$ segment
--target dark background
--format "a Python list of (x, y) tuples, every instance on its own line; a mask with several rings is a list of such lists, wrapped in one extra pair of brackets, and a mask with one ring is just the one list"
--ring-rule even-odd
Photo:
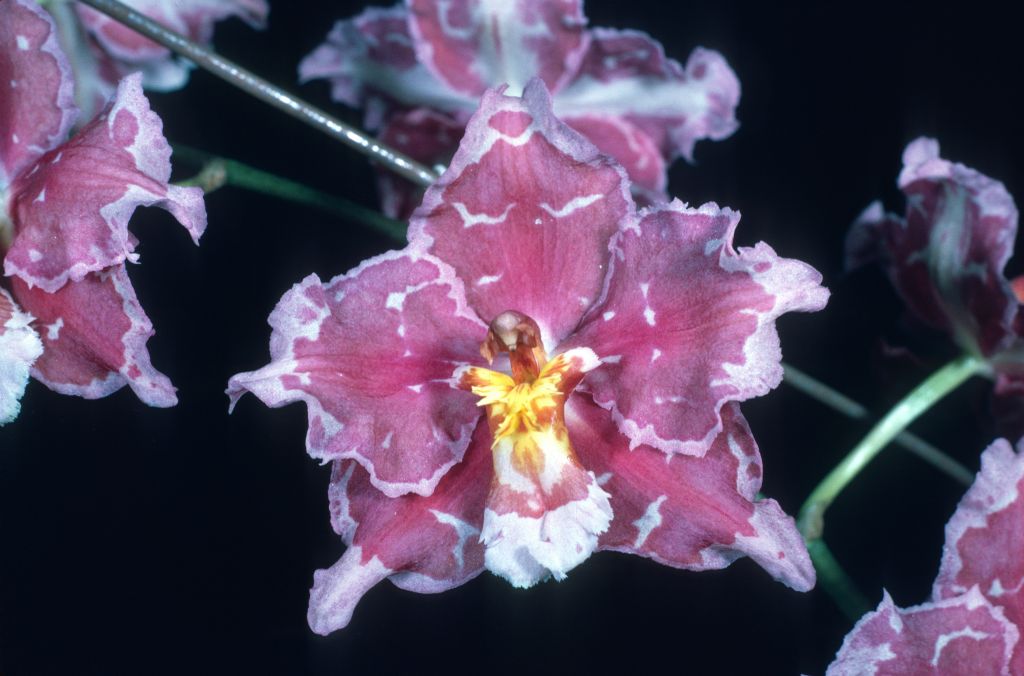
[[(0, 430), (0, 674), (269, 673), (349, 674), (663, 671), (681, 674), (822, 674), (851, 625), (821, 590), (793, 593), (745, 559), (723, 571), (695, 573), (671, 569), (640, 558), (602, 552), (571, 573), (567, 580), (520, 591), (488, 573), (444, 595), (416, 595), (382, 583), (365, 596), (348, 628), (324, 639), (309, 632), (304, 619), (313, 570), (333, 564), (344, 548), (329, 526), (325, 493), (329, 472), (303, 453), (306, 413), (301, 404), (271, 411), (249, 396), (230, 417), (223, 391), (229, 375), (266, 364), (269, 333), (266, 317), (285, 289), (310, 272), (329, 278), (394, 245), (352, 223), (257, 194), (226, 187), (208, 196), (209, 228), (199, 248), (160, 210), (141, 210), (133, 220), (144, 264), (131, 267), (132, 280), (159, 334), (149, 342), (154, 364), (178, 386), (181, 404), (170, 410), (147, 409), (126, 389), (99, 402), (63, 397), (31, 382), (18, 421)], [(591, 25), (645, 29), (681, 61), (696, 44), (719, 49), (743, 83), (739, 131), (726, 142), (698, 144), (696, 167), (677, 162), (671, 173), (671, 192), (694, 205), (710, 200), (742, 210), (739, 244), (766, 240), (785, 256), (801, 258), (821, 270), (834, 296), (822, 314), (786, 317), (780, 323), (785, 359), (881, 412), (956, 352), (947, 340), (904, 321), (899, 303), (878, 271), (843, 274), (841, 254), (844, 231), (864, 206), (880, 196), (892, 210), (904, 208), (895, 184), (904, 144), (922, 133), (938, 137), (945, 155), (1004, 181), (1011, 193), (1024, 194), (1024, 150), (1018, 22), (985, 3), (857, 3), (841, 10), (811, 3), (779, 7), (744, 2), (588, 2)], [(829, 512), (827, 541), (874, 604), (885, 586), (903, 607), (925, 601), (938, 566), (944, 527), (964, 488), (896, 447), (866, 469)], [(374, 206), (374, 185), (365, 159), (198, 71), (183, 91), (150, 97), (169, 137)], [(785, 386), (744, 406), (765, 458), (765, 491), (793, 515), (813, 486), (867, 430)], [(217, 28), (217, 47), (226, 55), (357, 124), (360, 116), (330, 102), (324, 83), (296, 86), (295, 67), (323, 38), (333, 21), (359, 12), (361, 3), (275, 1), (265, 34), (231, 20)], [(973, 470), (996, 430), (988, 409), (990, 383), (976, 378), (913, 427)], [(883, 345), (911, 348), (910, 356), (889, 356)], [(177, 163), (175, 175), (184, 179), (195, 169)]]

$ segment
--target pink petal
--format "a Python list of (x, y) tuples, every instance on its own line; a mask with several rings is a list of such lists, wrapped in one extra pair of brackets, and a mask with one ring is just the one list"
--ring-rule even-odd
[[(964, 348), (989, 356), (1018, 341), (1014, 326), (1019, 304), (1003, 273), (1012, 250), (1017, 228), (1017, 209), (1003, 184), (964, 166), (940, 159), (937, 141), (920, 137), (905, 149), (899, 183), (907, 198), (906, 220), (884, 214), (879, 206), (871, 206), (853, 227), (847, 247), (869, 252), (873, 238), (896, 288), (910, 308), (925, 321), (941, 329), (949, 330)], [(855, 264), (863, 257), (853, 252), (847, 256)]]
[(355, 459), (369, 471), (374, 485), (392, 498), (410, 492), (429, 496), (444, 474), (463, 457), (480, 414), (473, 395), (453, 388), (450, 375), (461, 364), (480, 361), (478, 347), (487, 328), (466, 308), (462, 288), (450, 267), (431, 257), (403, 252), (391, 252), (368, 260), (355, 269), (324, 284), (313, 274), (286, 293), (270, 316), (272, 362), (261, 370), (232, 377), (227, 388), (233, 403), (248, 390), (274, 408), (297, 401), (307, 402), (309, 419), (306, 447), (312, 457), (324, 459)]
[[(1024, 446), (1018, 446), (1017, 452), (1004, 440), (997, 440), (982, 455), (980, 472), (946, 527), (946, 542), (933, 596), (941, 599), (954, 597), (975, 586), (995, 605), (1002, 609), (1007, 619), (1019, 628), (1024, 627)], [(1024, 645), (1018, 644), (1012, 660), (1011, 673), (1024, 673)]]
[(754, 500), (761, 483), (762, 471), (758, 448), (737, 405), (733, 404), (722, 409), (725, 428), (703, 458), (674, 455), (668, 458), (658, 450), (643, 445), (630, 451), (628, 440), (618, 433), (608, 413), (578, 394), (570, 400), (566, 410), (570, 434), (582, 464), (597, 475), (599, 484), (610, 493), (614, 519), (608, 532), (600, 538), (600, 549), (641, 555), (670, 566), (692, 570), (722, 569), (745, 554), (786, 585), (801, 592), (813, 588), (816, 577), (806, 548), (792, 518), (784, 514), (775, 500)]
[(11, 214), (15, 227), (15, 240), (5, 259), (5, 272), (52, 293), (69, 281), (78, 281), (91, 273), (137, 259), (127, 224), (136, 207), (155, 205), (170, 211), (197, 242), (207, 223), (201, 189), (169, 186), (171, 149), (162, 134), (162, 124), (142, 93), (139, 75), (123, 79), (109, 108), (69, 141), (41, 158), (31, 171), (17, 179), (12, 189)]
[(644, 213), (638, 226), (620, 235), (605, 293), (567, 344), (591, 347), (603, 360), (603, 366), (592, 373), (584, 384), (599, 405), (609, 409), (632, 446), (648, 444), (664, 451), (702, 456), (723, 428), (719, 412), (725, 403), (763, 395), (781, 381), (781, 353), (774, 321), (788, 311), (819, 311), (829, 297), (818, 273), (802, 262), (781, 258), (765, 243), (737, 250), (731, 245), (740, 214), (710, 203), (694, 210), (677, 201)]
[(949, 599), (905, 609), (897, 608), (886, 592), (877, 610), (864, 616), (847, 636), (835, 660), (827, 671), (827, 676), (938, 674), (945, 676), (1020, 673), (1009, 669), (1009, 655), (1019, 636), (1017, 628), (1005, 619), (1001, 610), (991, 605), (975, 586), (966, 593)]
[(50, 15), (31, 0), (10, 0), (0, 3), (0, 92), (0, 129), (4, 130), (0, 138), (0, 190), (7, 188), (36, 158), (65, 140), (77, 115), (73, 97), (73, 81), (69, 63), (58, 45), (56, 30)]
[(429, 497), (412, 494), (390, 499), (379, 492), (363, 467), (352, 461), (335, 461), (330, 490), (332, 521), (337, 531), (349, 547), (339, 561), (329, 568), (315, 572), (308, 617), (310, 626), (316, 633), (324, 635), (347, 625), (357, 602), (376, 583), (388, 577), (401, 588), (421, 593), (439, 592), (461, 585), (483, 571), (484, 551), (479, 541), (484, 501), (490, 482), (491, 469), (490, 440), (486, 424), (481, 422), (465, 460), (452, 468)]
[[(332, 98), (354, 107), (366, 107), (372, 95), (410, 106), (424, 106), (448, 111), (475, 107), (475, 98), (454, 91), (428, 71), (417, 59), (408, 25), (408, 12), (401, 4), (391, 8), (370, 7), (355, 18), (335, 23), (326, 40), (300, 63), (299, 72), (301, 82), (322, 78), (330, 81)], [(373, 130), (381, 125), (380, 115), (368, 110), (366, 126)]]
[(508, 84), (512, 93), (518, 95), (530, 78), (539, 77), (551, 91), (557, 92), (573, 74), (587, 46), (586, 21), (582, 9), (582, 0), (507, 0), (495, 3), (455, 0), (443, 3), (432, 0), (406, 0), (410, 15), (410, 26), (419, 60), (451, 88), (468, 95), (480, 95), (487, 88)]
[(600, 292), (609, 256), (608, 243), (612, 235), (633, 217), (633, 206), (627, 195), (628, 185), (621, 168), (552, 115), (550, 98), (541, 81), (532, 80), (521, 98), (503, 96), (499, 90), (489, 91), (470, 122), (458, 152), (444, 175), (430, 188), (410, 224), (410, 245), (424, 248), (451, 264), (466, 283), (469, 303), (486, 322), (510, 308), (532, 317), (539, 325), (549, 350), (569, 332)]
[(735, 112), (740, 96), (740, 82), (722, 55), (715, 51), (698, 48), (692, 52), (685, 67), (665, 56), (661, 45), (644, 33), (630, 30), (594, 29), (591, 33), (590, 46), (575, 79), (556, 98), (556, 113), (567, 120), (583, 115), (598, 115), (623, 119), (644, 132), (668, 161), (680, 156), (692, 161), (694, 144), (701, 139), (721, 140), (731, 135), (738, 127)]
[(5, 289), (0, 288), (0, 425), (10, 422), (16, 418), (20, 409), (20, 400), (27, 384), (30, 368), (42, 352), (42, 345), (36, 333), (30, 325), (33, 319), (31, 315), (23, 313)]
[(57, 392), (93, 399), (106, 396), (127, 384), (143, 402), (151, 406), (167, 407), (177, 404), (176, 392), (167, 377), (153, 368), (145, 343), (154, 333), (153, 327), (138, 301), (123, 264), (89, 275), (78, 281), (67, 284), (54, 293), (49, 293), (38, 287), (32, 288), (16, 277), (11, 280), (15, 298), (35, 318), (45, 349), (32, 371), (33, 376)]
[(594, 114), (564, 118), (566, 123), (596, 145), (601, 152), (611, 155), (623, 166), (629, 176), (634, 193), (641, 189), (648, 203), (667, 201), (666, 188), (666, 164), (661, 152), (650, 137), (638, 127), (621, 116)]
[[(427, 166), (447, 166), (457, 148), (465, 129), (464, 125), (445, 115), (423, 108), (391, 115), (379, 136), (382, 142), (406, 154)], [(392, 218), (407, 220), (422, 201), (424, 190), (420, 187), (386, 169), (378, 169), (378, 187), (381, 193), (382, 211)]]

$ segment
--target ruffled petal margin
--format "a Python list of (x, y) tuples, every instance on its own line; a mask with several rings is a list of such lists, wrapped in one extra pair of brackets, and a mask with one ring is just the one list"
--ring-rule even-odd
[(732, 242), (740, 214), (710, 203), (694, 210), (677, 201), (643, 213), (639, 225), (622, 234), (613, 245), (615, 254), (603, 296), (567, 344), (592, 348), (604, 362), (581, 386), (592, 392), (595, 402), (608, 409), (633, 447), (645, 444), (667, 452), (703, 456), (723, 427), (720, 411), (728, 401), (741, 401), (767, 393), (782, 380), (781, 353), (775, 322), (785, 312), (821, 310), (829, 297), (818, 272), (798, 260), (780, 258), (766, 243), (734, 250)]
[(32, 316), (22, 312), (5, 289), (0, 288), (0, 425), (8, 423), (16, 418), (20, 410), (20, 400), (26, 387), (31, 366), (42, 352), (43, 348), (38, 336), (31, 326)]
[(472, 394), (454, 388), (451, 375), (459, 365), (481, 361), (477, 348), (487, 328), (466, 306), (462, 286), (449, 266), (432, 257), (405, 251), (380, 255), (326, 284), (312, 274), (285, 294), (269, 318), (272, 329), (270, 364), (259, 371), (237, 374), (227, 384), (232, 407), (247, 390), (273, 408), (304, 400), (310, 420), (306, 443), (310, 456), (324, 460), (355, 459), (369, 472), (374, 486), (392, 498), (411, 492), (429, 496), (444, 474), (462, 458), (481, 413)]

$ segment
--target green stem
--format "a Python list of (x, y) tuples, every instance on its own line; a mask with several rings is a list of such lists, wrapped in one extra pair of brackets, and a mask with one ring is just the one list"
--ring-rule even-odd
[(973, 355), (963, 355), (940, 369), (919, 385), (892, 408), (889, 412), (845, 458), (825, 478), (814, 490), (803, 505), (798, 520), (798, 526), (809, 544), (822, 537), (825, 512), (838, 495), (869, 462), (915, 419), (934, 404), (972, 376), (982, 372), (987, 364)]
[[(831, 408), (853, 419), (863, 420), (868, 419), (870, 415), (867, 408), (795, 367), (790, 364), (784, 364), (784, 382)], [(904, 431), (894, 437), (894, 442), (927, 462), (965, 486), (970, 486), (974, 478), (972, 472), (931, 444), (910, 432)]]
[(817, 539), (808, 543), (808, 550), (818, 575), (818, 581), (822, 587), (836, 603), (847, 618), (855, 622), (871, 610), (870, 604), (840, 565), (831, 552), (823, 539)]
[(173, 150), (175, 158), (191, 164), (202, 166), (202, 170), (194, 177), (178, 184), (183, 185), (198, 185), (209, 193), (225, 184), (308, 205), (348, 220), (353, 220), (389, 237), (402, 245), (406, 242), (406, 224), (386, 217), (373, 210), (339, 197), (334, 196), (233, 160), (215, 156), (186, 146), (175, 144)]

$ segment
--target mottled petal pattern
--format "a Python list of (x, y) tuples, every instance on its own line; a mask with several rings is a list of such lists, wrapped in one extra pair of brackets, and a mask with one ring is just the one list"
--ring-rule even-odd
[(802, 262), (781, 258), (763, 242), (752, 248), (733, 249), (732, 241), (740, 214), (708, 204), (694, 210), (677, 201), (645, 213), (637, 226), (622, 234), (613, 246), (616, 253), (602, 299), (567, 343), (591, 347), (605, 363), (584, 382), (598, 404), (611, 410), (620, 428), (634, 447), (643, 443), (664, 451), (703, 456), (722, 428), (719, 410), (728, 401), (741, 401), (765, 394), (782, 380), (781, 353), (774, 321), (789, 311), (815, 311), (823, 308), (829, 295), (816, 271)]
[(0, 4), (0, 93), (0, 158), (0, 210), (3, 206), (2, 193), (13, 181), (16, 175), (26, 169), (36, 158), (64, 141), (77, 115), (73, 100), (73, 82), (69, 63), (58, 45), (56, 29), (50, 16), (31, 0), (9, 0)]
[[(946, 527), (946, 540), (940, 570), (934, 586), (934, 598), (945, 599), (962, 594), (976, 585), (992, 604), (1001, 608), (1007, 619), (1020, 629), (1024, 627), (1024, 446), (1019, 445), (1016, 453), (1006, 440), (998, 440), (982, 454), (980, 472)], [(1012, 659), (1011, 673), (1024, 674), (1024, 643), (1018, 643)]]
[(913, 312), (933, 326), (950, 331), (963, 347), (988, 357), (1018, 341), (1015, 325), (1019, 304), (1003, 272), (1012, 251), (1017, 229), (1017, 209), (1003, 184), (965, 166), (941, 159), (937, 141), (920, 137), (905, 149), (899, 185), (908, 198), (905, 219), (884, 214), (880, 206), (872, 206), (855, 224), (848, 240), (848, 261), (859, 264), (873, 248), (880, 253), (892, 282)]
[(570, 332), (600, 292), (609, 257), (608, 243), (613, 234), (635, 217), (623, 171), (585, 139), (570, 130), (552, 114), (549, 95), (540, 80), (532, 80), (521, 99), (492, 91), (486, 93), (448, 170), (428, 191), (410, 226), (410, 245), (424, 248), (452, 265), (466, 284), (469, 303), (486, 322), (510, 308), (531, 316), (540, 326), (546, 348), (552, 348)]
[[(406, 154), (427, 166), (444, 168), (449, 164), (464, 132), (464, 125), (445, 115), (422, 107), (413, 110), (392, 115), (378, 137), (382, 142)], [(391, 217), (407, 221), (423, 199), (424, 189), (386, 169), (380, 167), (377, 172), (382, 212)]]
[(748, 556), (773, 576), (795, 590), (807, 591), (815, 585), (815, 572), (794, 520), (785, 514), (774, 500), (755, 498), (762, 479), (761, 460), (756, 443), (736, 404), (727, 405), (722, 411), (725, 427), (703, 458), (675, 455), (667, 457), (661, 452), (646, 445), (630, 450), (628, 441), (617, 432), (608, 412), (591, 403), (583, 396), (575, 396), (567, 405), (567, 423), (581, 462), (596, 474), (603, 488), (610, 493), (614, 519), (608, 532), (600, 538), (600, 548), (645, 556), (670, 566), (692, 570), (722, 569), (741, 556)]
[(155, 331), (139, 302), (123, 265), (88, 275), (79, 281), (68, 283), (52, 294), (38, 287), (31, 288), (17, 276), (11, 280), (15, 298), (24, 309), (36, 318), (36, 326), (45, 349), (32, 371), (33, 376), (57, 392), (91, 399), (107, 396), (127, 384), (144, 403), (152, 406), (167, 407), (177, 404), (175, 390), (168, 378), (152, 366), (146, 344)]
[(904, 609), (897, 608), (886, 592), (878, 609), (862, 618), (846, 638), (835, 660), (827, 672), (827, 676), (862, 676), (866, 674), (881, 676), (906, 676), (912, 674), (932, 674), (946, 676), (975, 676), (981, 674), (1012, 674), (1008, 667), (1010, 651), (1020, 636), (1017, 628), (974, 587), (964, 594), (953, 598)]
[(393, 251), (367, 261), (349, 273), (324, 284), (313, 274), (286, 293), (271, 315), (271, 364), (258, 371), (239, 374), (230, 379), (228, 390), (233, 402), (248, 390), (273, 407), (304, 400), (310, 413), (306, 447), (311, 456), (322, 459), (355, 459), (367, 469), (375, 486), (392, 498), (410, 492), (429, 495), (447, 470), (462, 458), (481, 413), (472, 394), (452, 388), (451, 375), (459, 365), (480, 361), (478, 346), (487, 329), (465, 305), (462, 287), (450, 267), (431, 257)]
[(20, 400), (27, 384), (30, 368), (42, 352), (42, 345), (37, 334), (31, 326), (32, 316), (22, 312), (8, 293), (0, 287), (0, 425), (8, 423), (16, 418), (20, 409)]
[(452, 0), (445, 2), (430, 0), (407, 0), (418, 59), (450, 87), (465, 94), (480, 95), (486, 88), (508, 84), (512, 94), (519, 95), (530, 78), (539, 77), (552, 92), (557, 92), (574, 73), (588, 43), (581, 0), (504, 0), (498, 1)]
[(206, 216), (201, 189), (169, 186), (171, 149), (162, 133), (162, 124), (143, 94), (138, 74), (122, 81), (108, 109), (82, 129), (70, 141), (44, 155), (31, 170), (16, 179), (12, 189), (10, 212), (15, 231), (15, 239), (4, 261), (4, 272), (53, 293), (69, 281), (79, 281), (89, 274), (136, 259), (135, 244), (126, 227), (136, 207), (157, 205), (171, 212), (197, 242), (206, 226)]
[(411, 494), (396, 498), (384, 498), (372, 483), (367, 472), (355, 461), (335, 461), (329, 493), (333, 526), (349, 547), (341, 559), (329, 568), (315, 572), (308, 615), (309, 625), (316, 633), (324, 635), (347, 625), (358, 601), (375, 584), (386, 578), (401, 588), (423, 593), (439, 592), (462, 584), (482, 572), (484, 565), (484, 550), (479, 541), (484, 502), (491, 474), (490, 441), (486, 423), (480, 423), (465, 460), (446, 474), (430, 497)]
[(735, 112), (740, 96), (740, 82), (722, 55), (715, 51), (698, 48), (691, 53), (685, 67), (665, 57), (662, 45), (642, 32), (627, 30), (593, 29), (588, 51), (574, 81), (556, 97), (556, 113), (568, 121), (583, 115), (599, 115), (619, 117), (642, 130), (668, 160), (681, 156), (692, 162), (694, 145), (701, 139), (720, 140), (729, 137), (738, 127)]

